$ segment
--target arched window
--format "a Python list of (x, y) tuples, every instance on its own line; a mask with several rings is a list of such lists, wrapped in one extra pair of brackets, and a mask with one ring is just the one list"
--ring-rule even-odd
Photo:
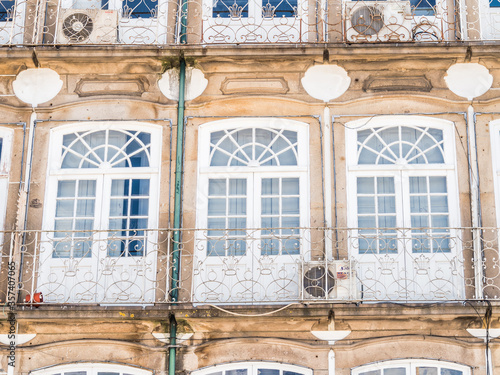
[(139, 267), (149, 274), (154, 271), (147, 266), (155, 263), (152, 246), (147, 247), (155, 233), (147, 230), (157, 228), (161, 129), (147, 124), (119, 124), (100, 123), (58, 128), (52, 131), (46, 194), (46, 208), (44, 214), (44, 229), (54, 231), (50, 243), (41, 255), (42, 267), (40, 281), (47, 301), (64, 301), (95, 302), (103, 299), (110, 302), (125, 301), (145, 301), (144, 288), (150, 288), (145, 284), (146, 277), (143, 272), (132, 272), (132, 267)]
[(350, 228), (355, 228), (350, 250), (351, 256), (359, 261), (365, 299), (405, 299), (410, 300), (458, 298), (462, 293), (463, 289), (455, 278), (461, 263), (459, 248), (453, 229), (459, 226), (458, 196), (455, 168), (455, 150), (453, 124), (447, 121), (415, 116), (382, 116), (366, 120), (360, 120), (348, 123), (346, 133), (346, 156), (348, 172), (348, 220)]
[(153, 375), (152, 371), (141, 368), (116, 364), (96, 363), (76, 363), (72, 364), (69, 364), (53, 366), (39, 370), (32, 371), (28, 374), (37, 375)]
[[(197, 252), (197, 257), (204, 272), (195, 271), (195, 297), (196, 301), (229, 302), (272, 301), (281, 298), (285, 299), (298, 297), (298, 272), (296, 263), (297, 257), (304, 253), (301, 228), (307, 227), (309, 222), (308, 151), (308, 124), (276, 119), (240, 119), (219, 121), (201, 126), (199, 132), (199, 163), (197, 213), (197, 228), (206, 229)], [(277, 281), (281, 272), (281, 281)]]
[(471, 371), (470, 367), (465, 366), (449, 362), (432, 360), (418, 359), (406, 359), (404, 360), (395, 360), (385, 361), (353, 368), (351, 372), (352, 375), (470, 375)]
[(311, 369), (300, 366), (268, 362), (241, 362), (235, 363), (217, 365), (190, 372), (192, 375), (312, 375), (313, 373)]

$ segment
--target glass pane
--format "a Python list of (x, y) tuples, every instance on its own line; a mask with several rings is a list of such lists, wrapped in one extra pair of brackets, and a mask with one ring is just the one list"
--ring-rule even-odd
[(441, 374), (439, 375), (463, 375), (463, 372), (458, 370), (443, 368), (441, 370)]
[(429, 177), (430, 191), (432, 193), (447, 193), (446, 178), (447, 177)]
[(246, 179), (230, 179), (229, 182), (229, 195), (246, 195)]
[(280, 373), (280, 371), (275, 369), (258, 369), (258, 375), (279, 375)]
[(77, 201), (77, 216), (82, 217), (93, 217), (94, 215), (94, 205), (95, 201), (93, 200), (85, 199), (81, 199)]
[(262, 198), (262, 206), (261, 211), (262, 209), (262, 214), (279, 214), (279, 198)]
[(229, 198), (229, 214), (232, 215), (245, 215), (246, 213), (246, 198)]
[[(300, 219), (297, 215), (296, 217), (283, 217), (282, 220), (282, 227), (285, 228), (299, 228), (300, 226)], [(290, 231), (284, 231), (284, 233), (288, 233)], [(297, 233), (297, 231), (294, 231), (294, 233)]]
[(126, 180), (112, 180), (111, 192), (111, 196), (129, 196), (129, 181), (128, 179)]
[(278, 228), (280, 227), (279, 222), (279, 218), (277, 217), (262, 217), (261, 222), (261, 227), (264, 228)]
[(227, 370), (225, 373), (225, 375), (247, 375), (247, 369), (237, 369), (233, 370)]
[(124, 0), (122, 5), (123, 7), (123, 13), (125, 17), (134, 18), (148, 18), (155, 17), (157, 12), (157, 6), (158, 2), (155, 0)]
[(394, 196), (388, 197), (380, 197), (379, 195), (378, 200), (378, 212), (381, 213), (396, 213), (395, 201), (395, 197)]
[(434, 213), (448, 213), (448, 205), (447, 196), (432, 196), (430, 200), (431, 200), (431, 211)]
[(404, 368), (391, 368), (387, 369), (384, 369), (383, 374), (386, 375), (405, 375), (406, 373), (406, 369)]
[[(429, 212), (427, 196), (411, 196), (410, 199), (410, 207), (411, 213), (427, 213)], [(432, 199), (431, 197), (431, 201), (432, 203)]]
[(433, 215), (431, 219), (431, 223), (433, 227), (437, 228), (441, 228), (448, 227), (448, 216), (442, 215)]
[(396, 223), (396, 217), (394, 216), (380, 216), (379, 219), (379, 227), (382, 228), (394, 228), (397, 226)]
[[(3, 0), (1, 1), (0, 2), (0, 22), (3, 22), (12, 21), (13, 17), (13, 13), (15, 2), (14, 0)], [(1, 138), (0, 140), (0, 156), (1, 154)]]
[(358, 214), (362, 214), (375, 213), (375, 201), (374, 197), (358, 197), (357, 200), (358, 210)]
[[(263, 5), (264, 9), (263, 16), (264, 18), (279, 17), (295, 17), (295, 11), (297, 8), (297, 0), (264, 0)], [(272, 8), (273, 12), (269, 12)]]
[(225, 256), (225, 240), (221, 239), (209, 239), (207, 242), (207, 256)]
[(377, 190), (378, 194), (394, 194), (395, 190), (394, 183), (394, 178), (392, 177), (378, 177), (377, 180)]
[(299, 198), (282, 198), (282, 214), (286, 215), (299, 214)]
[(226, 223), (224, 218), (209, 218), (207, 223), (208, 227), (208, 229), (225, 229)]
[(95, 197), (96, 195), (96, 181), (94, 180), (80, 180), (78, 184), (78, 196), (81, 197)]
[(148, 223), (148, 218), (136, 219), (131, 218), (130, 221), (129, 229), (133, 229), (130, 231), (130, 235), (143, 235), (143, 231), (135, 231), (135, 229), (147, 229)]
[[(246, 218), (229, 218), (228, 221), (228, 229), (245, 229), (246, 227)], [(230, 231), (229, 234), (232, 235), (245, 235), (246, 231)]]
[(224, 179), (210, 179), (209, 182), (209, 195), (212, 196), (224, 196), (226, 193), (226, 180)]
[(211, 198), (208, 202), (208, 215), (211, 216), (225, 216), (226, 214), (226, 201), (225, 199), (221, 199)]
[(298, 195), (299, 193), (299, 179), (297, 178), (283, 178), (282, 181), (282, 194), (285, 195)]
[(279, 179), (277, 178), (266, 178), (262, 179), (262, 195), (279, 195)]
[(57, 197), (74, 197), (75, 195), (75, 191), (76, 181), (59, 181), (58, 184), (58, 190)]
[(375, 193), (374, 188), (374, 178), (370, 177), (358, 177), (357, 180), (357, 193), (360, 194), (373, 194)]
[(74, 213), (74, 200), (58, 200), (56, 204), (56, 217), (73, 217)]
[(146, 216), (148, 215), (149, 207), (149, 199), (131, 199), (130, 206), (130, 216)]
[[(93, 226), (93, 220), (85, 219), (78, 219), (76, 220), (75, 221), (75, 230), (80, 231), (88, 231), (92, 230)], [(86, 232), (89, 233), (86, 235), (90, 235), (90, 232)], [(80, 234), (79, 234), (80, 236), (82, 235)]]
[(280, 165), (284, 166), (287, 165), (297, 165), (297, 161), (295, 151), (294, 153), (293, 149), (289, 149), (289, 150), (283, 152), (279, 154), (278, 158), (279, 158)]
[(376, 220), (375, 216), (358, 216), (358, 227), (363, 228), (376, 228)]
[[(54, 229), (57, 231), (70, 231), (74, 228), (72, 228), (73, 220), (69, 219), (71, 220), (56, 220), (55, 223)], [(68, 234), (62, 233), (61, 233), (54, 235), (57, 237), (63, 237), (67, 235)]]
[(438, 372), (436, 367), (417, 367), (416, 370), (416, 375), (438, 375)]
[(111, 199), (110, 202), (110, 216), (128, 216), (128, 199)]
[(381, 370), (373, 370), (371, 371), (362, 372), (358, 375), (381, 375)]
[(427, 228), (429, 227), (428, 218), (427, 216), (420, 216), (412, 215), (411, 218), (411, 227), (414, 228)]
[(150, 181), (147, 179), (136, 179), (132, 180), (132, 196), (148, 196), (149, 194), (149, 187)]
[(126, 229), (128, 225), (128, 220), (126, 219), (110, 219), (109, 222), (109, 228), (110, 230), (121, 229)]

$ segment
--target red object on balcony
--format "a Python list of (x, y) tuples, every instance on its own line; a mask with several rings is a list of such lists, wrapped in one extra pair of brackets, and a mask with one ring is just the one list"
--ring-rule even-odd
[(43, 301), (43, 296), (42, 292), (38, 292), (34, 294), (32, 298), (30, 294), (27, 294), (25, 298), (25, 302), (30, 304), (31, 306), (38, 307), (41, 305), (36, 303), (42, 303)]

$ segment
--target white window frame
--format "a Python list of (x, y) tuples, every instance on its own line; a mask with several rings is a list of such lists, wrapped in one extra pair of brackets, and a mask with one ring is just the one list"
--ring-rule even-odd
[[(272, 259), (273, 270), (260, 279), (256, 288), (263, 288), (263, 284), (277, 281), (276, 273), (279, 266), (287, 269), (286, 280), (293, 281), (289, 283), (298, 287), (300, 274), (296, 266), (298, 260), (310, 257), (310, 248), (309, 231), (301, 229), (297, 231), (299, 242), (300, 252), (296, 254), (287, 254), (280, 252), (279, 254), (263, 255), (258, 245), (265, 236), (255, 229), (261, 227), (261, 189), (255, 182), (265, 178), (291, 177), (299, 179), (299, 228), (308, 228), (310, 224), (310, 182), (309, 159), (309, 124), (294, 120), (279, 118), (238, 118), (215, 121), (199, 126), (198, 141), (198, 164), (196, 205), (197, 251), (197, 262), (203, 265), (204, 272), (199, 272), (195, 266), (193, 273), (192, 293), (196, 302), (213, 303), (242, 303), (253, 302), (258, 303), (264, 299), (268, 303), (277, 302), (269, 298), (269, 292), (263, 289), (251, 296), (241, 295), (235, 298), (238, 288), (245, 284), (234, 283), (237, 277), (224, 277), (225, 272), (221, 268), (224, 263), (236, 261), (237, 272), (251, 272), (255, 282), (259, 274), (256, 270), (259, 259)], [(297, 132), (297, 165), (289, 166), (210, 166), (210, 133), (226, 129), (249, 129), (279, 129)], [(247, 216), (245, 238), (252, 238), (244, 255), (211, 256), (207, 254), (208, 237), (206, 232), (208, 220), (208, 196), (209, 180), (219, 178), (247, 178)], [(222, 283), (220, 288), (227, 287), (227, 292), (222, 292), (216, 287), (222, 297), (209, 297), (211, 288), (204, 289), (211, 281), (205, 278), (210, 274), (215, 276)], [(300, 291), (284, 288), (283, 300), (290, 301), (290, 294), (298, 294), (294, 299), (298, 298)], [(282, 238), (281, 234), (276, 234), (276, 239)], [(252, 186), (250, 181), (254, 181)]]
[[(142, 276), (137, 278), (137, 284), (133, 284), (143, 289), (134, 301), (127, 303), (150, 303), (154, 301), (155, 290), (153, 286), (156, 269), (157, 254), (154, 248), (157, 241), (157, 234), (159, 214), (159, 202), (162, 132), (161, 126), (137, 121), (111, 122), (85, 122), (66, 125), (51, 129), (50, 134), (50, 144), (46, 180), (45, 203), (42, 225), (44, 236), (40, 252), (40, 263), (39, 282), (45, 289), (59, 285), (62, 280), (69, 290), (53, 294), (55, 299), (50, 299), (51, 290), (45, 297), (47, 302), (63, 302), (74, 301), (73, 296), (67, 292), (86, 283), (82, 278), (83, 272), (92, 272), (96, 277), (105, 275), (100, 269), (102, 261), (117, 271), (122, 267), (144, 267)], [(50, 233), (54, 231), (58, 182), (62, 180), (70, 180), (93, 179), (97, 180), (93, 229), (84, 232), (96, 233), (94, 241), (107, 241), (107, 232), (97, 232), (108, 230), (109, 220), (110, 196), (106, 195), (107, 189), (102, 189), (105, 182), (110, 189), (112, 179), (149, 179), (148, 226), (141, 237), (148, 245), (141, 255), (132, 256), (110, 255), (92, 245), (92, 256), (61, 258), (51, 256), (54, 250), (52, 244), (55, 237)], [(105, 130), (128, 130), (149, 132), (151, 137), (150, 150), (150, 167), (112, 168), (108, 166), (104, 168), (61, 168), (62, 158), (62, 144), (64, 135), (79, 132)], [(86, 297), (75, 301), (79, 302), (120, 303), (119, 299), (101, 295), (113, 286), (106, 284), (104, 288), (100, 286), (95, 293), (97, 301)], [(64, 277), (67, 270), (76, 266), (79, 277)], [(55, 284), (49, 279), (58, 271), (61, 278)], [(122, 232), (117, 228), (116, 232)]]
[(14, 131), (15, 130), (3, 127), (0, 127), (0, 138), (2, 138), (2, 149), (0, 157), (0, 197), (4, 197), (0, 199), (0, 231), (5, 230), (5, 219), (7, 206), (9, 185), (10, 170), (11, 166), (12, 144)]
[[(309, 206), (310, 202), (309, 187), (310, 174), (309, 169), (309, 139), (308, 124), (293, 120), (272, 118), (242, 118), (221, 120), (204, 124), (199, 127), (198, 146), (198, 182), (196, 211), (197, 215), (197, 228), (203, 229), (207, 228), (208, 198), (208, 178), (241, 178), (251, 173), (260, 176), (257, 178), (274, 177), (300, 177), (300, 196), (305, 198), (300, 200), (300, 227), (308, 228), (310, 220), (310, 213)], [(229, 167), (209, 167), (210, 159), (206, 156), (210, 155), (210, 133), (221, 130), (232, 129), (255, 128), (275, 128), (296, 131), (298, 138), (298, 155), (297, 166)], [(254, 209), (247, 217), (254, 217), (253, 223), (246, 222), (249, 229), (261, 227), (255, 224), (261, 217), (257, 214), (261, 210)], [(248, 202), (253, 201), (258, 206), (260, 197), (253, 192), (253, 186), (247, 185), (247, 192)]]
[[(57, 182), (63, 180), (88, 179), (102, 174), (101, 182), (108, 182), (112, 178), (150, 178), (149, 211), (149, 222), (148, 229), (154, 229), (158, 228), (159, 204), (159, 192), (161, 153), (161, 126), (137, 122), (112, 123), (108, 122), (99, 122), (97, 123), (84, 123), (67, 125), (51, 129), (50, 140), (49, 162), (47, 171), (45, 199), (45, 208), (42, 230), (53, 230), (55, 214), (55, 201), (57, 194)], [(128, 168), (107, 168), (103, 170), (99, 168), (83, 168), (79, 169), (61, 168), (61, 155), (63, 136), (75, 132), (84, 132), (90, 130), (139, 130), (149, 132), (151, 136), (150, 167)], [(109, 216), (109, 198), (104, 205), (100, 205), (96, 197), (96, 208), (94, 230), (108, 230), (106, 220)], [(101, 208), (101, 213), (97, 213), (97, 208)], [(97, 190), (96, 196), (99, 197), (99, 190)]]
[(290, 371), (300, 373), (304, 375), (313, 375), (312, 369), (302, 366), (262, 361), (252, 361), (250, 362), (237, 362), (233, 363), (219, 364), (212, 366), (192, 371), (190, 374), (193, 375), (209, 375), (215, 372), (232, 370), (241, 369), (247, 369), (247, 375), (258, 375), (257, 370), (264, 367), (267, 369), (272, 369), (284, 371)]
[[(309, 34), (308, 30), (309, 24), (307, 17), (309, 13), (309, 0), (297, 0), (297, 13), (295, 17), (282, 17), (276, 16), (272, 18), (265, 18), (262, 14), (263, 4), (267, 4), (267, 0), (248, 0), (247, 11), (248, 16), (240, 16), (239, 18), (223, 17), (214, 17), (213, 12), (213, 0), (202, 0), (203, 26), (203, 43), (245, 43), (247, 36), (249, 42), (306, 42)], [(247, 34), (235, 35), (237, 33), (241, 33), (241, 27), (249, 27)], [(285, 25), (289, 28), (289, 32), (285, 34), (279, 29)], [(291, 35), (293, 39), (287, 40)], [(273, 39), (273, 31), (275, 31), (274, 39)]]
[[(347, 223), (353, 238), (349, 251), (349, 256), (356, 260), (358, 265), (358, 275), (365, 287), (364, 298), (368, 300), (390, 300), (420, 301), (458, 299), (463, 298), (465, 290), (463, 271), (463, 255), (460, 241), (454, 241), (451, 251), (442, 251), (432, 249), (428, 252), (411, 251), (411, 242), (405, 240), (406, 235), (419, 240), (418, 233), (414, 238), (411, 229), (411, 218), (409, 194), (409, 178), (413, 176), (446, 176), (448, 207), (448, 225), (450, 238), (457, 236), (456, 229), (460, 227), (460, 213), (454, 123), (447, 120), (422, 116), (389, 115), (379, 116), (352, 121), (346, 124), (346, 159)], [(358, 152), (357, 137), (358, 131), (373, 128), (388, 128), (392, 126), (426, 127), (443, 130), (443, 138), (444, 162), (440, 164), (358, 164)], [(358, 253), (359, 240), (357, 196), (357, 177), (382, 177), (394, 176), (396, 199), (396, 229), (393, 237), (396, 241), (397, 251), (389, 253), (386, 249), (382, 252)], [(437, 276), (442, 264), (447, 265), (456, 265), (456, 271), (442, 276)], [(382, 239), (381, 244), (385, 247), (383, 232), (384, 226), (379, 226), (375, 235), (376, 240)], [(433, 236), (432, 223), (429, 223), (430, 236)], [(407, 232), (396, 230), (400, 228), (409, 230)], [(438, 231), (436, 235), (440, 236), (442, 232)]]
[[(11, 44), (22, 44), (24, 35), (25, 12), (27, 0), (15, 0), (14, 10), (15, 10), (11, 21), (6, 21), (0, 22), (0, 45)], [(4, 40), (4, 35), (8, 35), (8, 40)]]
[[(357, 193), (355, 187), (357, 186), (355, 181), (357, 177), (370, 176), (377, 174), (377, 176), (391, 175), (398, 168), (391, 164), (387, 165), (374, 165), (370, 164), (362, 165), (357, 165), (357, 132), (366, 129), (379, 127), (402, 126), (408, 126), (429, 127), (443, 130), (444, 152), (444, 164), (439, 165), (417, 164), (408, 165), (404, 170), (410, 176), (424, 172), (428, 176), (439, 174), (446, 174), (448, 191), (449, 221), (449, 228), (455, 228), (460, 227), (460, 214), (458, 210), (458, 179), (456, 171), (456, 149), (454, 135), (454, 125), (451, 121), (423, 116), (396, 116), (378, 116), (371, 118), (352, 121), (346, 124), (346, 149), (347, 199), (350, 209), (348, 209), (348, 227), (353, 228), (357, 227)], [(402, 186), (408, 192), (409, 186)], [(400, 212), (396, 211), (397, 216), (401, 216)]]
[(351, 369), (351, 375), (358, 375), (370, 371), (382, 370), (397, 367), (404, 367), (407, 371), (406, 375), (415, 375), (415, 371), (416, 367), (437, 367), (438, 369), (445, 368), (464, 372), (463, 375), (471, 375), (471, 368), (468, 366), (446, 361), (427, 359), (401, 359), (399, 360), (390, 360), (364, 365)]
[(36, 375), (54, 375), (58, 374), (63, 375), (68, 372), (86, 371), (88, 375), (96, 375), (100, 372), (116, 372), (122, 375), (126, 374), (137, 375), (153, 375), (153, 371), (144, 369), (142, 368), (125, 365), (91, 362), (86, 363), (78, 363), (58, 365), (48, 367), (43, 369), (30, 371), (29, 374)]
[(490, 7), (491, 0), (478, 0), (478, 7), (480, 19), (476, 22), (480, 24), (481, 40), (496, 40), (500, 39), (500, 29), (499, 25), (500, 17), (500, 7)]

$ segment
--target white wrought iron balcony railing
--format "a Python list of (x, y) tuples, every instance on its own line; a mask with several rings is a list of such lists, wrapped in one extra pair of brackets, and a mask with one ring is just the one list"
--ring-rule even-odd
[(170, 0), (9, 0), (0, 2), (0, 45), (169, 45), (178, 44), (182, 41), (192, 45), (276, 43), (283, 44), (332, 43), (346, 43), (350, 44), (404, 42), (413, 43), (488, 40), (500, 40), (500, 0), (480, 0), (451, 2), (443, 0), (331, 0), (320, 2), (309, 0), (186, 0), (182, 2)]
[[(176, 303), (197, 305), (210, 304), (269, 304), (299, 302), (414, 302), (459, 301), (487, 298), (493, 300), (500, 299), (499, 239), (500, 228), (335, 229), (331, 228), (264, 228), (231, 230), (136, 230), (118, 231), (58, 232), (29, 231), (1, 233), (2, 262), (0, 272), (0, 301), (4, 302), (14, 294), (18, 303), (32, 305), (31, 298), (41, 292), (45, 304), (165, 304)], [(179, 279), (171, 280), (175, 266), (179, 272)]]

